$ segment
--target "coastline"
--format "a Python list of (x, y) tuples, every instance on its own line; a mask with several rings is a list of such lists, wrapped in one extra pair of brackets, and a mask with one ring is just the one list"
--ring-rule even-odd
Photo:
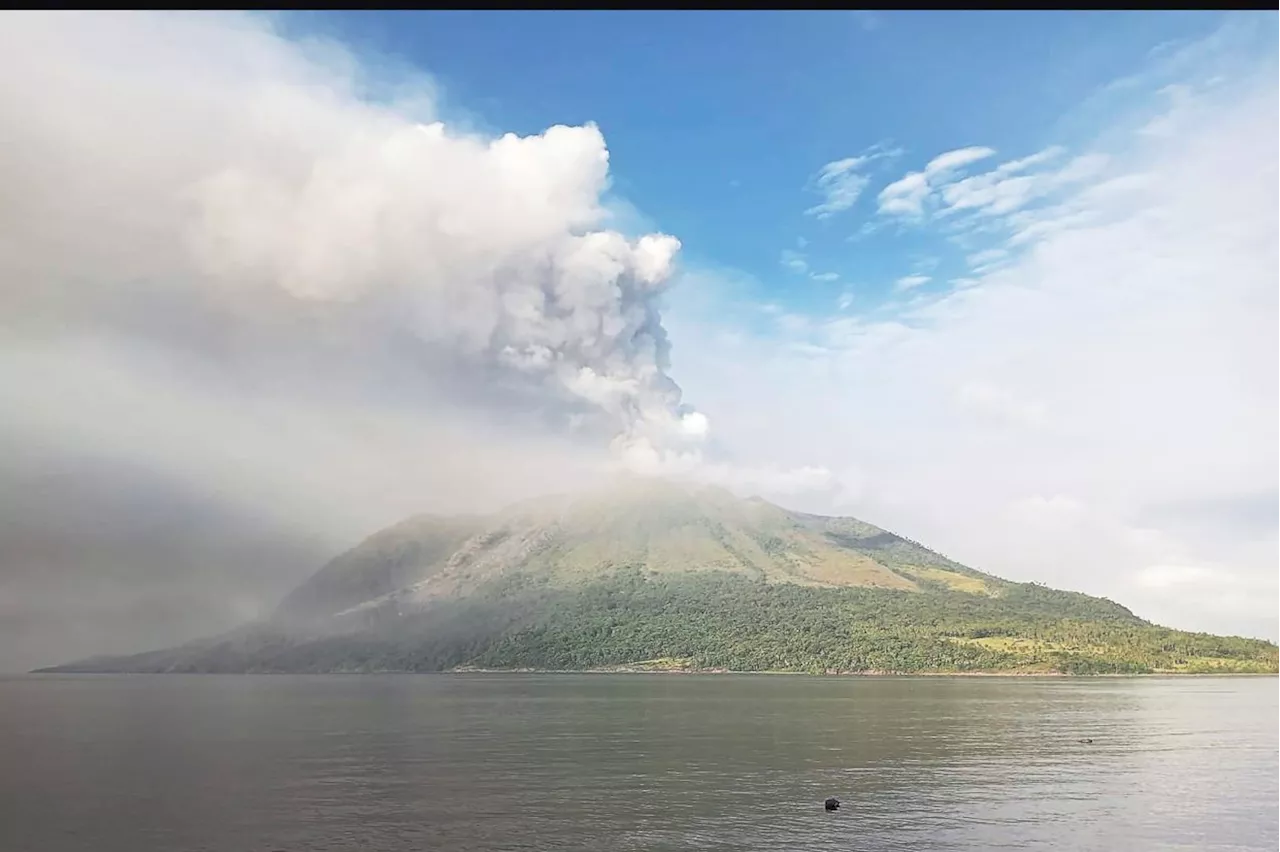
[(500, 675), (523, 674), (550, 675), (639, 675), (688, 676), (776, 676), (844, 678), (1002, 678), (1006, 679), (1049, 678), (1100, 679), (1171, 678), (1237, 678), (1241, 677), (1280, 678), (1280, 672), (1197, 672), (1157, 671), (1142, 673), (1116, 673), (1074, 674), (1056, 671), (896, 671), (881, 670), (813, 672), (780, 670), (747, 671), (743, 670), (619, 666), (615, 667), (580, 669), (503, 668), (459, 667), (445, 670), (423, 671), (400, 669), (341, 669), (325, 671), (256, 670), (234, 671), (180, 671), (80, 670), (49, 667), (20, 672), (0, 673), (0, 677), (23, 677), (41, 675), (80, 675), (101, 676), (120, 675), (143, 676), (172, 675), (290, 676), (295, 675), (319, 676), (404, 675)]
[(563, 674), (567, 675), (604, 674), (653, 675), (754, 675), (855, 678), (860, 677), (956, 677), (981, 678), (1135, 678), (1176, 677), (1180, 678), (1203, 677), (1279, 677), (1280, 672), (1195, 672), (1155, 671), (1147, 673), (1120, 673), (1072, 674), (1055, 671), (896, 671), (880, 670), (812, 672), (779, 670), (747, 671), (722, 669), (652, 668), (629, 666), (585, 669), (550, 669), (528, 668), (496, 669), (472, 667), (459, 667), (441, 672), (447, 674)]
[(934, 671), (920, 671), (916, 672), (881, 670), (845, 671), (826, 671), (822, 672), (779, 670), (735, 670), (719, 668), (671, 668), (632, 666), (617, 666), (582, 669), (497, 668), (459, 667), (447, 670), (451, 674), (630, 674), (687, 675), (752, 675), (830, 677), (911, 677), (915, 676), (936, 677), (958, 676), (971, 677), (1005, 677), (1070, 676), (1059, 672), (978, 671), (962, 672)]

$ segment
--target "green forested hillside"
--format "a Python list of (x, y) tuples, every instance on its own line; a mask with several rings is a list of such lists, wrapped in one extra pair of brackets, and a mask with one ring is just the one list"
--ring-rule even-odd
[(601, 668), (818, 672), (1224, 673), (1277, 671), (1277, 646), (1267, 642), (1180, 632), (1150, 624), (1112, 601), (1032, 584), (1012, 583), (972, 569), (863, 521), (793, 513), (759, 500), (740, 500), (722, 491), (646, 483), (583, 498), (534, 501), (489, 518), (414, 518), (378, 534), (328, 564), (286, 599), (273, 619), (212, 639), (123, 658), (98, 658), (57, 668), (64, 671), (438, 671), (459, 668), (580, 670)]
[(480, 667), (570, 669), (617, 666), (652, 660), (652, 666), (757, 671), (1036, 671), (1080, 674), (1215, 671), (1276, 672), (1277, 648), (1266, 643), (1173, 631), (1148, 624), (1107, 602), (1035, 586), (1014, 586), (1001, 599), (950, 591), (929, 595), (869, 589), (823, 589), (755, 582), (730, 575), (700, 574), (645, 579), (637, 572), (623, 572), (551, 607), (538, 622), (504, 636), (469, 662)]

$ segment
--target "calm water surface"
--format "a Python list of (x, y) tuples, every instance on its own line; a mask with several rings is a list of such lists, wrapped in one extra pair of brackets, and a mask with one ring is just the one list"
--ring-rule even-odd
[[(1077, 850), (1277, 850), (1277, 681), (1273, 678), (1134, 679), (818, 678), (776, 676), (547, 675), (327, 676), (31, 676), (0, 679), (0, 850), (7, 852), (185, 852), (473, 850)], [(846, 802), (835, 814), (821, 808), (828, 794)]]

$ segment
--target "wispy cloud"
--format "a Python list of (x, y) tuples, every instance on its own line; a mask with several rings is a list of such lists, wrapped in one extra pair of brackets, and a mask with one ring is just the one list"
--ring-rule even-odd
[[(987, 216), (999, 216), (1019, 210), (1033, 201), (1051, 194), (1072, 184), (1080, 183), (1099, 176), (1108, 165), (1108, 158), (1099, 154), (1087, 154), (1072, 159), (1060, 169), (1025, 174), (1025, 160), (1012, 163), (983, 174), (966, 178), (939, 187), (939, 215), (943, 216), (968, 211)], [(1011, 165), (1018, 165), (1016, 171), (1005, 168)]]
[(780, 262), (783, 267), (792, 273), (801, 274), (808, 272), (809, 266), (805, 255), (801, 252), (789, 249), (784, 249), (781, 253)]
[(850, 208), (854, 205), (869, 182), (869, 178), (857, 170), (866, 162), (863, 158), (848, 158), (826, 164), (820, 171), (815, 179), (816, 188), (826, 197), (823, 202), (806, 210), (806, 215), (813, 215), (820, 219), (824, 219)]
[(894, 284), (894, 289), (900, 292), (904, 292), (910, 290), (920, 287), (932, 280), (930, 276), (919, 274), (914, 274), (898, 278)]
[[(810, 262), (807, 254), (797, 249), (784, 249), (780, 254), (780, 263), (785, 270), (797, 275), (807, 275), (811, 280), (822, 283), (829, 283), (839, 279), (838, 273), (832, 272), (812, 272)], [(803, 237), (797, 239), (796, 244), (802, 249), (808, 245), (808, 240)]]
[(983, 271), (1008, 258), (1009, 253), (1006, 249), (993, 248), (976, 252), (966, 257), (966, 263), (974, 270)]
[(1193, 111), (1197, 96), (1189, 86), (1180, 84), (1172, 84), (1161, 89), (1159, 93), (1167, 99), (1168, 106), (1166, 110), (1149, 121), (1137, 130), (1139, 134), (1149, 136), (1171, 136), (1179, 131), (1187, 118)]
[(859, 230), (844, 239), (847, 242), (858, 242), (873, 234), (879, 227), (879, 223), (872, 221), (867, 221), (861, 225)]
[(900, 150), (890, 150), (878, 145), (860, 155), (833, 161), (824, 165), (811, 180), (811, 187), (824, 196), (823, 202), (807, 209), (804, 214), (825, 219), (852, 208), (860, 197), (870, 181), (864, 170), (868, 165), (877, 160), (894, 157), (900, 154)]
[(959, 169), (994, 155), (994, 149), (985, 147), (973, 146), (945, 152), (931, 159), (922, 171), (910, 173), (885, 187), (878, 196), (879, 212), (906, 218), (918, 218), (923, 215), (925, 201), (929, 197), (932, 186), (942, 181)]
[(924, 171), (927, 177), (933, 179), (992, 156), (997, 152), (993, 149), (979, 146), (973, 146), (946, 152), (933, 158), (926, 166)]
[(878, 197), (879, 213), (907, 218), (917, 218), (923, 215), (925, 199), (929, 196), (930, 188), (928, 180), (924, 172), (912, 172), (882, 189)]
[(1055, 145), (1027, 156), (1008, 160), (976, 174), (965, 174), (964, 169), (995, 154), (991, 148), (962, 148), (934, 157), (923, 170), (911, 172), (883, 189), (879, 195), (880, 217), (914, 227), (930, 222), (940, 226), (949, 241), (968, 253), (966, 260), (971, 274), (985, 275), (1009, 263), (1013, 251), (1021, 250), (1063, 228), (1080, 226), (1089, 220), (1087, 193), (1118, 179), (1106, 177), (1112, 160), (1102, 153), (1088, 153), (1064, 160), (1066, 148)]
[(1069, 186), (1097, 177), (1107, 166), (1107, 158), (1099, 154), (1088, 154), (1076, 157), (1057, 169), (1042, 168), (1065, 154), (1065, 148), (1053, 146), (1025, 157), (1007, 161), (987, 171), (967, 176), (963, 175), (964, 168), (996, 154), (992, 148), (972, 147), (953, 150), (935, 157), (921, 171), (911, 172), (885, 187), (878, 195), (878, 212), (883, 215), (918, 222), (931, 215), (943, 217), (965, 212), (983, 216), (1001, 216), (1017, 211), (1035, 200), (1049, 196)]

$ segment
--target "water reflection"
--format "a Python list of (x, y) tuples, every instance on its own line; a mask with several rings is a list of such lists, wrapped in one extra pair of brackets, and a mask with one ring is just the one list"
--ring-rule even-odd
[[(505, 850), (1052, 849), (1072, 850), (1275, 849), (1277, 844), (1277, 704), (1275, 679), (1054, 679), (445, 675), (437, 676), (49, 676), (0, 680), (0, 849), (45, 852), (175, 850)], [(828, 794), (844, 802), (836, 813), (821, 807)]]

